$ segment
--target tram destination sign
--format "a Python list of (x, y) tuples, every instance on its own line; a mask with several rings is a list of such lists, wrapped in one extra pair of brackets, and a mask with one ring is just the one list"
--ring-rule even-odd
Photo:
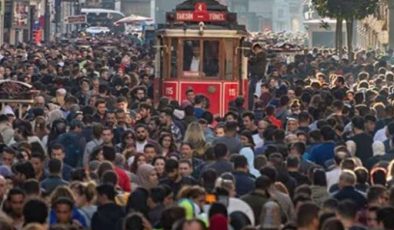
[(207, 10), (207, 6), (204, 2), (199, 2), (194, 5), (195, 9), (194, 11), (177, 11), (176, 14), (176, 21), (181, 21), (186, 22), (184, 21), (195, 22), (222, 22), (226, 21), (226, 12), (214, 11), (209, 11)]

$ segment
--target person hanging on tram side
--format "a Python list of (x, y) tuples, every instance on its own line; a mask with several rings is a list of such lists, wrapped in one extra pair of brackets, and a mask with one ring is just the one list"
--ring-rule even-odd
[(249, 60), (249, 102), (248, 100), (249, 108), (251, 111), (253, 109), (254, 101), (254, 97), (256, 86), (256, 84), (260, 81), (265, 82), (266, 81), (265, 77), (265, 73), (267, 64), (267, 57), (266, 53), (263, 48), (259, 43), (257, 43), (252, 46), (252, 51), (253, 53)]

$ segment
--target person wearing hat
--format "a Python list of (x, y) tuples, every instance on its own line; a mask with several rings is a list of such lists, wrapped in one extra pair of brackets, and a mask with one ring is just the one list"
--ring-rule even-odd
[(249, 85), (249, 110), (253, 110), (254, 96), (257, 82), (261, 80), (261, 81), (266, 82), (265, 75), (267, 63), (267, 57), (262, 46), (258, 43), (255, 43), (252, 47), (253, 56), (249, 59), (250, 78), (248, 79), (250, 80)]

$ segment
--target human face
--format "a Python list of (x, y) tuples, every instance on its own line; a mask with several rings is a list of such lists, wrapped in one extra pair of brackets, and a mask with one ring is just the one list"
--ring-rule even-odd
[(260, 135), (261, 136), (262, 136), (268, 125), (265, 121), (262, 120), (258, 122), (257, 128), (258, 132)]
[(156, 170), (156, 171), (159, 175), (163, 175), (164, 172), (165, 162), (163, 159), (157, 159), (155, 162), (154, 166)]
[(377, 215), (376, 211), (369, 211), (368, 209), (367, 216), (367, 225), (368, 229), (379, 229), (379, 225), (377, 221)]
[(249, 141), (247, 137), (243, 135), (241, 135), (240, 138), (241, 144), (244, 145), (244, 146), (249, 144)]
[(116, 123), (116, 118), (114, 113), (107, 113), (106, 118), (106, 122), (109, 127), (113, 127)]
[(5, 165), (11, 167), (13, 163), (14, 159), (14, 155), (6, 152), (3, 152), (2, 161), (3, 165)]
[(104, 130), (102, 133), (102, 139), (105, 144), (110, 144), (111, 142), (112, 144), (113, 134), (111, 130)]
[(56, 206), (56, 210), (55, 210), (58, 223), (63, 224), (68, 224), (71, 222), (72, 216), (72, 210), (69, 205), (65, 204), (59, 204)]
[(156, 155), (156, 153), (155, 148), (149, 147), (150, 148), (145, 148), (144, 150), (144, 154), (147, 161), (150, 162), (151, 162)]
[(216, 137), (223, 137), (225, 135), (224, 128), (220, 127), (221, 128), (216, 128), (215, 131)]
[(189, 222), (184, 224), (182, 229), (185, 230), (202, 230), (204, 229), (200, 226), (202, 225), (200, 224), (195, 221), (191, 222)]
[(143, 127), (139, 127), (136, 131), (136, 139), (141, 142), (145, 141), (147, 139), (148, 135), (147, 130)]
[(287, 123), (287, 130), (290, 132), (295, 132), (298, 128), (298, 121), (294, 120), (289, 120)]
[(172, 140), (171, 137), (167, 136), (165, 136), (162, 140), (162, 147), (165, 148), (170, 148)]
[(139, 113), (143, 119), (144, 118), (145, 118), (149, 116), (150, 114), (150, 109), (142, 108), (141, 108), (139, 112)]
[(145, 93), (144, 90), (137, 90), (135, 94), (136, 98), (140, 100), (144, 98), (145, 97)]
[(157, 185), (159, 181), (158, 182), (158, 178), (156, 170), (153, 170), (149, 176), (149, 182), (153, 185)]
[(41, 159), (35, 157), (34, 156), (31, 160), (32, 165), (36, 174), (39, 173), (41, 173), (42, 172), (44, 167), (42, 166), (44, 166), (42, 161), (41, 160)]
[(251, 118), (247, 116), (243, 118), (243, 124), (245, 128), (251, 130), (253, 127), (253, 120), (249, 119)]
[(145, 156), (140, 156), (137, 160), (137, 166), (139, 166), (143, 164), (147, 163)]
[(179, 166), (179, 174), (184, 177), (186, 176), (190, 176), (193, 170), (192, 169), (189, 164), (185, 163), (180, 163)]
[(55, 159), (59, 159), (57, 160), (63, 161), (65, 157), (65, 155), (62, 149), (53, 149), (52, 152), (52, 157)]
[(164, 125), (168, 125), (168, 119), (166, 114), (164, 113), (160, 113), (159, 119), (161, 124)]
[(116, 118), (118, 125), (122, 125), (126, 123), (126, 114), (123, 112), (119, 113), (116, 113)]
[(186, 96), (188, 101), (191, 101), (189, 102), (193, 103), (195, 98), (195, 93), (193, 91), (189, 91), (191, 92), (188, 92)]
[(193, 156), (193, 151), (190, 145), (186, 144), (184, 144), (181, 146), (180, 153), (181, 151), (181, 156), (186, 159), (191, 159)]
[(104, 114), (106, 113), (106, 104), (105, 103), (101, 103), (97, 105), (97, 111), (98, 113), (103, 115)]
[(376, 125), (375, 122), (369, 121), (368, 120), (365, 124), (366, 131), (370, 133), (373, 133), (375, 129)]
[(22, 216), (23, 206), (25, 198), (24, 196), (20, 194), (15, 194), (17, 195), (12, 195), (10, 198), (10, 205), (13, 215), (18, 216)]
[(127, 111), (128, 105), (128, 103), (123, 101), (118, 103), (117, 104), (117, 108), (123, 110), (123, 111)]
[(298, 141), (303, 143), (306, 144), (307, 142), (307, 136), (306, 136), (302, 134), (300, 135), (301, 134), (297, 135), (298, 139)]

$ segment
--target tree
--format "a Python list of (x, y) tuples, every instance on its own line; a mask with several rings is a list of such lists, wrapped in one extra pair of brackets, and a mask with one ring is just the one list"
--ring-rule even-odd
[(377, 7), (379, 0), (311, 0), (314, 6), (320, 16), (325, 17), (335, 18), (337, 20), (336, 29), (336, 47), (337, 51), (341, 54), (342, 46), (342, 28), (343, 20), (346, 20), (347, 41), (348, 50), (349, 54), (349, 58), (352, 59), (352, 48), (353, 34), (354, 20), (359, 20), (363, 19), (369, 15), (374, 13)]

